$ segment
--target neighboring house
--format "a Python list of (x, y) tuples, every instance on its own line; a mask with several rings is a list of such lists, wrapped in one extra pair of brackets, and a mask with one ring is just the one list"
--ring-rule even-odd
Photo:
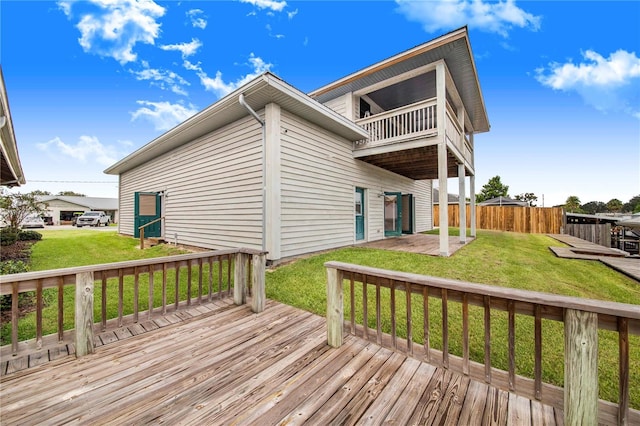
[[(447, 193), (447, 200), (448, 204), (459, 204), (460, 198), (457, 194), (453, 194), (449, 193), (448, 195)], [(439, 205), (439, 190), (435, 187), (433, 190), (433, 204), (435, 205)], [(468, 201), (465, 202), (468, 203)]]
[(71, 224), (74, 216), (91, 210), (103, 211), (111, 217), (111, 221), (117, 223), (119, 219), (118, 208), (118, 198), (112, 198), (85, 197), (77, 196), (40, 196), (39, 200), (47, 205), (47, 211), (44, 215), (52, 218), (53, 225)]
[(24, 185), (26, 182), (19, 156), (9, 105), (1, 64), (0, 66), (0, 185), (11, 187)]
[(523, 201), (512, 199), (508, 197), (499, 196), (499, 197), (492, 198), (479, 203), (476, 205), (483, 206), (497, 206), (528, 207), (530, 206), (527, 201)]
[[(399, 54), (306, 94), (267, 71), (107, 169), (105, 173), (119, 175), (119, 232), (138, 237), (139, 227), (154, 221), (144, 233), (179, 243), (213, 249), (237, 247), (263, 248), (271, 261), (312, 252), (428, 230), (432, 227), (432, 180), (437, 178), (446, 198), (447, 178), (458, 176), (462, 194), (466, 175), (475, 184), (473, 133), (489, 131), (489, 124), (465, 27)], [(447, 232), (440, 237), (441, 255), (449, 255)]]

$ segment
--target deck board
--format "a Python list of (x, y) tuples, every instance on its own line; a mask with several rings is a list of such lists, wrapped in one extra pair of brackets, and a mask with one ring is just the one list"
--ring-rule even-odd
[(267, 308), (260, 314), (253, 314), (247, 306), (235, 306), (228, 303), (204, 304), (193, 310), (181, 322), (159, 321), (147, 331), (135, 335), (129, 327), (107, 332), (110, 338), (92, 354), (79, 359), (70, 356), (3, 376), (0, 380), (0, 423), (4, 425), (67, 424), (257, 424), (401, 424), (505, 424), (509, 421), (526, 424), (557, 424), (558, 410), (518, 397), (455, 373), (430, 365), (348, 334), (342, 347), (333, 349), (326, 344), (326, 323), (324, 318), (272, 301), (267, 301)]

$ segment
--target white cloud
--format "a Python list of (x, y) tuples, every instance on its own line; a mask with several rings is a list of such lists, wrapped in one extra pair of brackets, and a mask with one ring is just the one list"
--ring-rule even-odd
[(203, 45), (198, 39), (192, 39), (192, 41), (188, 43), (185, 42), (183, 43), (168, 45), (163, 45), (159, 46), (161, 50), (170, 51), (177, 51), (181, 52), (183, 59), (196, 53), (198, 49)]
[(194, 28), (205, 29), (208, 23), (206, 19), (207, 17), (202, 10), (198, 9), (191, 9), (186, 14), (190, 19), (191, 23)]
[(264, 27), (268, 30), (269, 36), (277, 39), (281, 39), (285, 37), (283, 34), (273, 34), (272, 32), (272, 28), (270, 24), (268, 24)]
[(275, 12), (281, 12), (287, 5), (286, 1), (262, 0), (240, 0), (241, 2), (246, 3), (252, 4), (260, 9), (268, 9)]
[(606, 58), (594, 51), (588, 50), (582, 54), (583, 62), (576, 64), (570, 61), (563, 64), (557, 63), (550, 63), (547, 68), (540, 68), (536, 70), (536, 79), (542, 84), (555, 90), (578, 93), (586, 103), (603, 112), (612, 111), (622, 111), (640, 119), (640, 58), (633, 52), (619, 50), (611, 54)]
[(198, 112), (197, 108), (193, 105), (185, 106), (181, 104), (172, 104), (168, 102), (162, 102), (140, 101), (136, 102), (143, 106), (131, 114), (133, 121), (142, 118), (147, 120), (153, 124), (156, 130), (164, 131), (170, 129), (189, 118)]
[(287, 12), (288, 19), (293, 19), (298, 13), (298, 9), (295, 9), (295, 10), (291, 12)]
[(526, 12), (515, 4), (515, 0), (507, 0), (495, 2), (486, 2), (482, 0), (456, 0), (426, 1), (396, 0), (398, 11), (405, 15), (407, 19), (420, 23), (427, 32), (431, 33), (439, 31), (446, 31), (466, 25), (473, 29), (499, 34), (504, 37), (508, 37), (508, 33), (513, 27), (528, 28), (535, 31), (539, 30), (541, 18)]
[(183, 86), (188, 86), (191, 84), (173, 71), (154, 69), (150, 68), (144, 63), (145, 68), (139, 71), (129, 70), (129, 72), (135, 76), (138, 81), (150, 81), (151, 85), (157, 86), (164, 90), (169, 90), (176, 94), (186, 96), (187, 93)]
[(114, 147), (104, 145), (94, 136), (83, 135), (75, 145), (65, 143), (58, 137), (44, 143), (37, 143), (38, 149), (54, 155), (58, 154), (78, 160), (84, 163), (92, 159), (96, 162), (102, 165), (107, 166), (116, 162), (118, 155)]
[(122, 64), (137, 61), (137, 56), (133, 49), (137, 43), (154, 44), (160, 33), (160, 24), (155, 20), (164, 15), (166, 9), (151, 1), (119, 0), (92, 0), (88, 2), (60, 2), (59, 6), (69, 18), (73, 18), (72, 9), (83, 9), (79, 12), (80, 18), (77, 27), (82, 35), (78, 40), (85, 52), (113, 58)]
[(205, 89), (214, 93), (220, 98), (231, 92), (241, 86), (252, 80), (261, 74), (270, 70), (273, 65), (265, 61), (251, 53), (248, 59), (248, 65), (252, 68), (251, 72), (234, 81), (225, 81), (222, 77), (222, 73), (217, 70), (215, 77), (211, 78), (203, 70), (200, 63), (194, 64), (185, 60), (184, 66), (186, 69), (195, 71)]

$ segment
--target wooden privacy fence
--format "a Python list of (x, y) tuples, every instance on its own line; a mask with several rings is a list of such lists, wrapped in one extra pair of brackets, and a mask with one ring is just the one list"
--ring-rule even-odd
[[(327, 340), (332, 347), (342, 346), (344, 331), (438, 366), (456, 371), (475, 379), (535, 401), (564, 410), (565, 425), (640, 424), (640, 411), (630, 408), (630, 390), (637, 390), (640, 385), (640, 372), (630, 362), (630, 349), (638, 346), (640, 331), (640, 305), (623, 304), (478, 284), (336, 262), (327, 262)], [(610, 400), (599, 399), (599, 386), (603, 382), (616, 395)], [(549, 383), (550, 369), (559, 371), (562, 387)], [(610, 368), (598, 376), (603, 364)], [(634, 349), (631, 353), (637, 357), (639, 353)], [(599, 364), (599, 355), (604, 358)]]
[(581, 224), (569, 223), (565, 225), (565, 234), (566, 234), (606, 247), (612, 247), (611, 242), (611, 223), (595, 224)]
[[(491, 206), (476, 206), (476, 228), (481, 229), (507, 231), (525, 233), (558, 234), (563, 233), (565, 218), (563, 208), (554, 207), (550, 208), (540, 207)], [(460, 227), (459, 204), (448, 204), (448, 226), (453, 227)], [(434, 226), (439, 226), (439, 205), (433, 205)], [(470, 205), (466, 204), (467, 229), (470, 229)]]
[[(217, 298), (232, 296), (235, 304), (244, 304), (251, 283), (252, 309), (255, 313), (264, 310), (265, 296), (265, 252), (246, 249), (224, 250), (88, 266), (6, 275), (0, 276), (0, 295), (11, 295), (11, 344), (2, 346), (0, 352), (2, 357), (39, 350), (46, 346), (62, 343), (74, 344), (76, 356), (82, 356), (94, 351), (96, 337), (93, 332), (102, 332), (157, 317)], [(20, 319), (18, 302), (21, 295), (28, 292), (35, 293), (35, 321)], [(56, 321), (52, 324), (45, 323), (43, 316), (46, 300), (56, 308)], [(35, 338), (19, 339), (19, 328), (35, 330)]]

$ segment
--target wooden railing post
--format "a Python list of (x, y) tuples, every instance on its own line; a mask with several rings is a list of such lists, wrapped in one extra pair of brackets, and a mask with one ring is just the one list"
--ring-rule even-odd
[(327, 341), (330, 346), (335, 347), (340, 347), (343, 342), (343, 319), (344, 315), (343, 296), (343, 272), (337, 269), (331, 267), (327, 267)]
[(266, 255), (262, 253), (252, 255), (252, 311), (256, 313), (264, 311), (266, 298), (265, 289), (265, 277)]
[(94, 308), (94, 276), (93, 272), (84, 272), (76, 274), (75, 301), (75, 337), (76, 357), (81, 357), (94, 352), (93, 316)]
[(246, 265), (247, 263), (247, 255), (244, 253), (236, 253), (235, 257), (234, 266), (234, 303), (237, 305), (241, 305), (246, 303), (246, 297), (247, 275)]
[(564, 424), (568, 426), (589, 425), (598, 425), (598, 318), (597, 313), (581, 311), (572, 309), (566, 309), (564, 314), (565, 344), (564, 412)]

